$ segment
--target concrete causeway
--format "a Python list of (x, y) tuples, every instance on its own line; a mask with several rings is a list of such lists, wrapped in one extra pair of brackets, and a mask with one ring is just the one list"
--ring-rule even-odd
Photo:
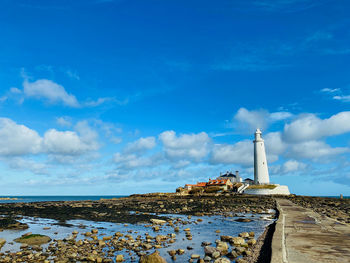
[(286, 199), (277, 199), (277, 204), (280, 214), (276, 226), (272, 241), (272, 254), (271, 263), (321, 263), (350, 262), (350, 226), (321, 215), (309, 209), (301, 207)]

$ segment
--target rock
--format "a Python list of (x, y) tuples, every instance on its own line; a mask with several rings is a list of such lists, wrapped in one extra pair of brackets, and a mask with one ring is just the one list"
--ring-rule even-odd
[(214, 263), (230, 263), (231, 261), (229, 259), (225, 258), (219, 258), (215, 260)]
[(248, 232), (243, 232), (239, 234), (239, 237), (246, 238), (248, 238), (250, 236)]
[(205, 256), (204, 259), (205, 262), (211, 261), (211, 257), (207, 256)]
[(6, 242), (6, 240), (2, 238), (0, 238), (0, 249), (3, 247)]
[(250, 233), (249, 231), (249, 236), (252, 237), (256, 236), (255, 235), (255, 234), (252, 230)]
[(209, 246), (206, 246), (205, 248), (204, 246), (204, 250), (205, 254), (211, 256), (215, 251), (216, 253), (217, 249), (213, 247)]
[(199, 259), (200, 257), (200, 255), (196, 254), (192, 254), (191, 257), (191, 259)]
[(236, 263), (248, 263), (245, 259), (241, 258), (237, 260)]
[(234, 258), (238, 257), (238, 255), (235, 251), (231, 251), (231, 252), (226, 255), (226, 256), (230, 258)]
[(209, 246), (213, 243), (204, 241), (200, 244), (203, 246)]
[(243, 254), (246, 250), (244, 247), (236, 247), (236, 251), (238, 255), (239, 255)]
[(38, 234), (31, 234), (27, 235), (24, 235), (19, 238), (18, 238), (13, 241), (20, 243), (24, 243), (30, 245), (39, 245), (47, 243), (51, 241), (51, 238), (47, 236)]
[(185, 250), (183, 249), (179, 249), (176, 251), (178, 255), (181, 255), (185, 253)]
[(232, 236), (228, 236), (222, 235), (224, 236), (220, 236), (221, 241), (230, 241), (233, 237)]
[(239, 218), (234, 220), (237, 222), (251, 222), (252, 220), (248, 218)]
[(245, 243), (245, 240), (241, 237), (233, 237), (230, 242), (236, 246), (239, 246)]
[(161, 225), (166, 223), (166, 221), (165, 220), (155, 219), (150, 219), (151, 223), (154, 224), (160, 224)]
[(221, 255), (222, 254), (218, 251), (214, 251), (216, 252), (213, 252), (211, 256), (213, 256), (211, 257), (215, 259), (220, 257)]
[(171, 250), (167, 252), (169, 253), (168, 254), (171, 256), (177, 255), (176, 254), (176, 250)]
[(255, 245), (257, 241), (254, 239), (249, 239), (247, 242), (248, 245), (250, 246)]
[(123, 262), (124, 260), (124, 256), (122, 255), (117, 255), (116, 258), (116, 262)]
[(162, 257), (160, 256), (158, 251), (155, 251), (155, 252), (149, 255), (145, 255), (141, 256), (140, 261), (139, 259), (139, 263), (166, 263), (166, 260)]
[(221, 254), (226, 254), (228, 250), (228, 248), (229, 248), (227, 243), (222, 241), (218, 241), (220, 242), (217, 242), (217, 247), (216, 247), (218, 251), (220, 251)]

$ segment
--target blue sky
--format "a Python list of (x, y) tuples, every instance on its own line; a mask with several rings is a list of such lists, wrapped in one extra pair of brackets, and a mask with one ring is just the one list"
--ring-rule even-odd
[(311, 0), (164, 1), (112, 0), (56, 1), (2, 0), (0, 12), (0, 185), (3, 195), (91, 195), (173, 191), (180, 185), (208, 179), (228, 170), (239, 170), (243, 177), (253, 177), (253, 132), (258, 126), (262, 129), (266, 144), (271, 181), (288, 185), (292, 193), (310, 195), (350, 195), (350, 20), (348, 16), (350, 5), (347, 1)]

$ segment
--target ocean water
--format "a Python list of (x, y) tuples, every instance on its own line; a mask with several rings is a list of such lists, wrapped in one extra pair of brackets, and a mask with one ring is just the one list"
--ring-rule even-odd
[[(340, 196), (320, 196), (318, 197), (332, 198), (340, 199)], [(350, 199), (350, 196), (343, 196), (343, 199)]]
[(99, 200), (102, 198), (107, 199), (116, 198), (127, 197), (124, 195), (119, 195), (109, 196), (102, 195), (98, 196), (0, 196), (0, 198), (8, 198), (6, 197), (14, 198), (18, 198), (18, 200), (0, 200), (0, 203), (8, 203), (27, 202), (34, 202), (55, 201), (70, 201), (95, 200)]

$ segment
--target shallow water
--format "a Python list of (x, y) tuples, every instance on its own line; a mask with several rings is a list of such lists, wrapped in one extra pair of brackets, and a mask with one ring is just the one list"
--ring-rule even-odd
[[(220, 239), (220, 235), (225, 235), (236, 236), (240, 233), (254, 231), (256, 239), (263, 233), (267, 225), (271, 224), (273, 221), (266, 218), (270, 214), (248, 214), (231, 217), (217, 216), (194, 216), (190, 219), (183, 215), (163, 215), (175, 219), (180, 218), (190, 223), (185, 225), (181, 224), (176, 225), (181, 229), (176, 235), (176, 241), (164, 248), (159, 249), (160, 254), (169, 262), (173, 262), (167, 252), (173, 249), (183, 249), (186, 251), (184, 255), (177, 255), (177, 262), (187, 262), (192, 254), (198, 254), (204, 257), (204, 250), (201, 244), (203, 241), (210, 242), (215, 246), (215, 240)], [(147, 232), (154, 237), (157, 235), (166, 235), (171, 233), (175, 233), (173, 228), (169, 226), (162, 226), (160, 230), (156, 232), (147, 224), (129, 224), (126, 226), (122, 224), (106, 222), (97, 222), (82, 220), (70, 220), (65, 222), (74, 226), (69, 227), (57, 225), (58, 221), (50, 219), (28, 217), (24, 217), (20, 221), (28, 224), (29, 229), (23, 230), (6, 230), (0, 233), (0, 238), (4, 238), (8, 241), (1, 250), (1, 252), (10, 251), (12, 252), (20, 250), (20, 244), (12, 241), (25, 233), (31, 232), (34, 234), (43, 234), (57, 240), (66, 238), (70, 236), (73, 230), (77, 230), (79, 233), (76, 240), (87, 238), (81, 234), (95, 228), (99, 229), (98, 235), (100, 239), (105, 235), (110, 236), (117, 232), (124, 234), (130, 234), (135, 238), (139, 235), (144, 237)], [(116, 254), (123, 254), (126, 262), (130, 262), (133, 254), (138, 261), (138, 256), (132, 252), (123, 251), (116, 252)], [(253, 219), (253, 221), (245, 223), (241, 222), (235, 222), (234, 220), (242, 216)], [(190, 228), (193, 239), (187, 240), (185, 234), (184, 228)], [(203, 220), (202, 222), (196, 222), (199, 218)], [(51, 227), (44, 231), (43, 227)], [(186, 247), (193, 247), (189, 251)], [(220, 230), (220, 233), (216, 233), (215, 230)], [(46, 248), (48, 244), (42, 246)], [(155, 250), (149, 250), (150, 253)]]
[[(116, 195), (114, 196), (0, 196), (0, 204), (2, 203), (6, 203), (33, 202), (37, 202), (56, 201), (85, 201), (89, 200), (94, 201), (102, 199), (108, 199), (126, 197), (125, 195)], [(7, 197), (14, 198), (18, 198), (14, 200), (1, 200), (1, 198), (9, 198)]]

